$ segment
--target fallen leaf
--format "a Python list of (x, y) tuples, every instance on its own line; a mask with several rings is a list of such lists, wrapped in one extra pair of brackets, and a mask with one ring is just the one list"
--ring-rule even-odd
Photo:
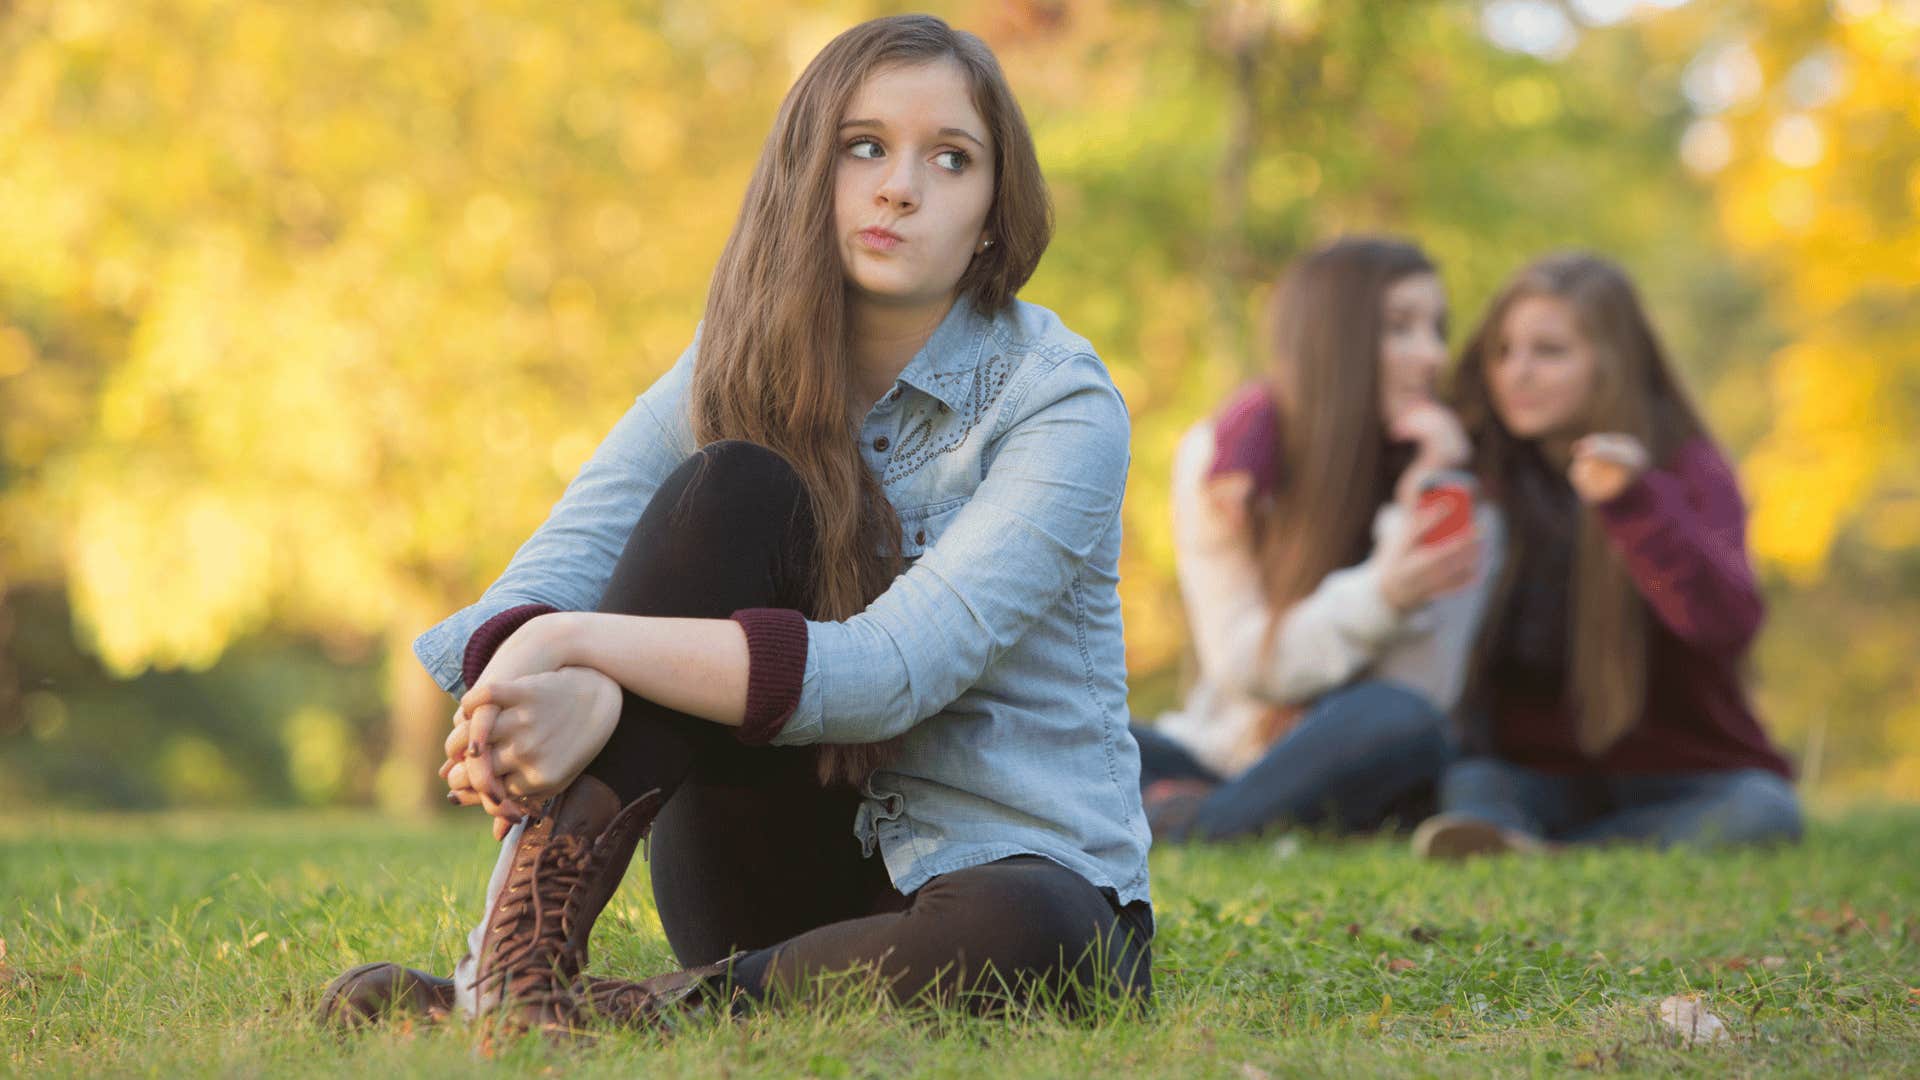
[(1411, 960), (1403, 957), (1391, 960), (1387, 965), (1389, 972), (1398, 973), (1416, 969), (1419, 965)]
[(1768, 970), (1777, 970), (1785, 966), (1787, 962), (1784, 957), (1776, 956), (1765, 956), (1759, 959), (1760, 966)]
[(1726, 1040), (1731, 1037), (1723, 1022), (1704, 1007), (1696, 995), (1671, 995), (1661, 1002), (1658, 1008), (1658, 1016), (1661, 1022), (1681, 1035), (1683, 1044), (1689, 1046)]
[(1361, 934), (1362, 930), (1361, 924), (1357, 922), (1350, 922), (1345, 929), (1349, 937), (1357, 937)]
[(1272, 1080), (1270, 1073), (1262, 1068), (1251, 1063), (1242, 1063), (1239, 1068), (1239, 1075), (1245, 1080)]
[(1414, 942), (1424, 944), (1437, 941), (1441, 933), (1436, 929), (1422, 925), (1416, 925), (1408, 931), (1408, 938)]

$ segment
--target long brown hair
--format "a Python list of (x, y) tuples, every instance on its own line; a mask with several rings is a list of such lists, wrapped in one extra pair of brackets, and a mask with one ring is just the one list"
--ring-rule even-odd
[(1285, 610), (1310, 593), (1328, 574), (1365, 556), (1376, 510), (1392, 496), (1394, 454), (1381, 417), (1380, 362), (1386, 292), (1406, 276), (1436, 272), (1433, 263), (1416, 245), (1392, 239), (1352, 236), (1323, 247), (1293, 263), (1275, 291), (1268, 314), (1272, 353), (1268, 378), (1281, 423), (1275, 444), (1277, 488), (1250, 506), (1254, 544), (1270, 609), (1278, 622)]
[[(1705, 427), (1677, 378), (1631, 281), (1620, 267), (1591, 253), (1550, 254), (1523, 269), (1495, 298), (1465, 349), (1455, 381), (1462, 420), (1476, 443), (1477, 469), (1508, 520), (1511, 550), (1476, 652), (1476, 683), (1499, 636), (1528, 546), (1542, 542), (1541, 530), (1528, 525), (1555, 511), (1544, 494), (1566, 484), (1535, 447), (1506, 430), (1493, 405), (1486, 369), (1500, 343), (1507, 314), (1522, 299), (1547, 296), (1567, 303), (1596, 358), (1596, 377), (1586, 423), (1587, 432), (1624, 432), (1641, 441), (1656, 464), (1668, 461), (1682, 444), (1705, 433)], [(1645, 708), (1650, 614), (1621, 561), (1608, 545), (1596, 514), (1582, 511), (1576, 534), (1569, 607), (1570, 693), (1581, 749), (1590, 756), (1600, 755), (1638, 722)]]
[[(841, 620), (861, 612), (899, 574), (902, 542), (898, 518), (856, 447), (848, 288), (834, 233), (834, 183), (843, 114), (865, 79), (880, 67), (954, 60), (964, 71), (993, 148), (995, 195), (985, 225), (993, 244), (975, 256), (956, 286), (959, 294), (989, 315), (1007, 305), (1033, 272), (1051, 236), (1051, 210), (1028, 127), (997, 62), (982, 40), (929, 15), (872, 19), (837, 36), (804, 69), (780, 106), (709, 288), (691, 391), (692, 425), (699, 443), (741, 438), (778, 451), (794, 466), (809, 494), (815, 528), (814, 616)], [(858, 782), (889, 754), (886, 744), (823, 749), (821, 775)]]

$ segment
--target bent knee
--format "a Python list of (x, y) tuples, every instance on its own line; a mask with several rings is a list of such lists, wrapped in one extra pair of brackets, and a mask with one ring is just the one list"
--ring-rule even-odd
[(1756, 770), (1741, 776), (1731, 787), (1712, 822), (1722, 843), (1757, 844), (1799, 841), (1803, 832), (1803, 816), (1797, 795), (1788, 781), (1772, 773)]
[(781, 506), (806, 507), (804, 485), (791, 463), (777, 451), (747, 440), (728, 439), (706, 444), (678, 468), (661, 489), (673, 492), (673, 520), (676, 525), (707, 523), (723, 524), (737, 523), (746, 515), (760, 517)]
[(1356, 735), (1364, 734), (1370, 741), (1384, 745), (1406, 744), (1443, 749), (1447, 742), (1445, 717), (1426, 697), (1408, 688), (1386, 681), (1367, 679), (1327, 693), (1316, 702), (1313, 710), (1337, 719), (1343, 728)]

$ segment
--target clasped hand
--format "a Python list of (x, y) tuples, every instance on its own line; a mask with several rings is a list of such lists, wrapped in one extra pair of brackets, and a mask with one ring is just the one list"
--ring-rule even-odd
[(1571, 460), (1568, 470), (1568, 481), (1580, 499), (1588, 505), (1596, 505), (1616, 498), (1650, 467), (1651, 457), (1645, 445), (1633, 436), (1621, 433), (1606, 432), (1588, 435), (1575, 441), (1570, 448)]
[(606, 743), (619, 719), (622, 697), (618, 683), (594, 668), (556, 665), (552, 619), (545, 617), (528, 622), (498, 649), (482, 676), (462, 699), (445, 744), (447, 759), (439, 771), (449, 786), (449, 800), (461, 805), (482, 805), (493, 818), (496, 839), (524, 815), (528, 806), (562, 790), (575, 779)]

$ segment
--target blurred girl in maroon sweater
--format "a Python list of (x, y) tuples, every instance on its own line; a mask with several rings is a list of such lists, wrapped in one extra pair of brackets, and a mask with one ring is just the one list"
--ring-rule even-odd
[(1630, 281), (1617, 266), (1589, 254), (1547, 256), (1521, 272), (1496, 299), (1463, 355), (1457, 382), (1462, 418), (1476, 442), (1476, 466), (1507, 521), (1510, 553), (1477, 646), (1466, 703), (1468, 755), (1443, 775), (1440, 814), (1415, 833), (1416, 852), (1447, 855), (1616, 840), (1674, 843), (1747, 843), (1798, 838), (1802, 824), (1789, 766), (1761, 729), (1743, 685), (1744, 659), (1763, 619), (1763, 606), (1745, 546), (1745, 508), (1732, 471), (1679, 384)]

